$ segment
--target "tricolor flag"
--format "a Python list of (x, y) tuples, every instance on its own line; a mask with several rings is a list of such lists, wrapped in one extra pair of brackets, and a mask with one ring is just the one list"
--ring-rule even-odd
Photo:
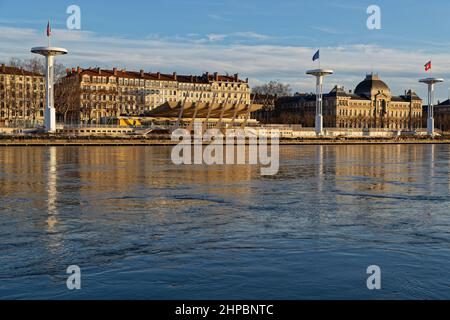
[(319, 59), (320, 59), (320, 49), (314, 54), (313, 59), (313, 61), (315, 61)]
[(51, 29), (50, 22), (48, 21), (46, 33), (47, 33), (47, 37), (50, 37), (52, 32), (51, 33)]
[(431, 59), (430, 61), (426, 63), (424, 67), (425, 67), (425, 71), (427, 72), (431, 70), (432, 66), (432, 64)]

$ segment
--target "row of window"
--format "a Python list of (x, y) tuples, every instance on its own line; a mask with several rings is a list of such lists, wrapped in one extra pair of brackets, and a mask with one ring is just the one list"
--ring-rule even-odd
[(25, 85), (27, 86), (20, 84), (16, 84), (15, 86), (11, 85), (12, 86), (6, 86), (2, 84), (0, 86), (0, 90), (20, 90), (25, 89), (29, 91), (31, 90), (38, 91), (36, 90), (44, 91), (45, 88), (44, 85), (39, 85), (38, 87), (35, 83), (32, 87), (30, 84)]
[[(23, 110), (13, 111), (15, 110), (8, 111), (10, 112), (5, 111), (1, 110), (3, 111), (0, 111), (0, 118), (4, 118), (21, 117), (25, 117), (23, 116), (29, 117), (33, 115), (33, 114), (30, 110), (26, 110), (25, 113)], [(38, 111), (34, 112), (34, 116), (41, 117), (43, 117), (43, 111), (41, 110), (36, 110)]]
[[(345, 109), (342, 109), (338, 110), (338, 115), (343, 116), (370, 116), (372, 112), (373, 111), (367, 110), (359, 110)], [(410, 116), (408, 111), (389, 111), (388, 110), (387, 115), (391, 117), (406, 117)], [(422, 113), (414, 111), (410, 114), (414, 117), (420, 117)], [(334, 113), (332, 109), (331, 111), (333, 112), (328, 112), (328, 114), (333, 115)], [(327, 110), (325, 110), (324, 114), (327, 114)]]
[[(43, 103), (39, 101), (37, 101), (34, 103), (33, 103), (29, 101), (14, 101), (13, 103), (12, 101), (13, 107), (30, 107), (40, 105), (41, 105), (42, 107)], [(11, 108), (11, 106), (7, 107), (7, 105), (5, 102), (1, 102), (1, 109), (6, 109)]]
[[(339, 106), (371, 106), (371, 102), (370, 101), (364, 102), (353, 102), (350, 104), (348, 100), (339, 100), (337, 104)], [(392, 108), (400, 108), (405, 107), (405, 105), (409, 107), (409, 103), (399, 104), (401, 103), (389, 103), (389, 107)], [(330, 106), (329, 105), (333, 106), (334, 105), (334, 101), (324, 101), (324, 106), (326, 105)], [(420, 108), (420, 105), (415, 104), (414, 107), (415, 108)], [(384, 104), (386, 104), (386, 103), (383, 99)]]
[[(243, 99), (244, 101), (249, 98), (248, 94), (243, 95), (236, 93), (222, 93), (217, 95), (213, 95), (212, 93), (186, 92), (182, 92), (182, 98), (192, 98), (203, 99), (220, 98)], [(130, 94), (139, 94), (135, 96), (131, 95), (126, 96), (127, 99), (139, 97), (142, 99), (145, 98), (147, 99), (149, 95), (158, 95), (162, 93), (163, 96), (172, 95), (176, 97), (178, 92), (174, 91), (139, 91), (137, 92), (123, 92)], [(82, 94), (80, 98), (87, 100), (87, 99), (109, 101), (124, 100), (124, 95), (116, 96), (118, 95), (104, 94), (100, 95), (96, 94)]]
[[(342, 121), (338, 123), (338, 127), (341, 128), (369, 128), (373, 127), (373, 125), (369, 123), (352, 123), (344, 121)], [(396, 129), (407, 128), (409, 127), (409, 122), (407, 121), (402, 121), (398, 123), (387, 123), (385, 127), (392, 129)], [(417, 126), (418, 124), (419, 123), (414, 124), (413, 122), (413, 126)], [(379, 126), (375, 126), (376, 129)]]
[[(170, 87), (183, 89), (190, 90), (194, 89), (208, 91), (211, 85), (205, 84), (187, 83), (168, 81), (157, 81), (137, 79), (121, 78), (112, 77), (84, 76), (82, 81), (85, 83), (96, 83), (113, 84), (126, 85), (154, 87), (165, 88), (170, 88)], [(224, 88), (245, 89), (249, 89), (248, 84), (241, 83), (235, 82), (216, 82), (212, 84), (212, 87), (218, 89)]]
[(2, 82), (6, 80), (6, 81), (10, 80), (11, 81), (24, 81), (29, 82), (34, 81), (43, 83), (45, 79), (46, 78), (40, 77), (31, 77), (27, 76), (27, 77), (12, 75), (7, 76), (1, 75), (0, 77), (0, 81), (2, 81)]
[(44, 93), (39, 93), (23, 92), (21, 93), (11, 92), (11, 94), (7, 96), (4, 93), (0, 94), (0, 99), (4, 99), (7, 97), (15, 98), (19, 99), (22, 98), (27, 98), (31, 99), (32, 98), (39, 99), (39, 98), (43, 99), (44, 97)]

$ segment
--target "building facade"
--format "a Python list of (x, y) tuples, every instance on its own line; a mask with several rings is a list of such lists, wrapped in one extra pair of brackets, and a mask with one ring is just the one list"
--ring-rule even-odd
[[(364, 80), (360, 83), (353, 92), (347, 91), (342, 87), (336, 86), (327, 94), (323, 94), (323, 112), (324, 126), (331, 128), (381, 128), (397, 130), (414, 129), (420, 128), (422, 124), (422, 101), (411, 89), (400, 96), (393, 96), (388, 86), (375, 74), (368, 74)], [(316, 100), (315, 94), (298, 94), (292, 97), (285, 97), (278, 99), (272, 117), (272, 122), (300, 124), (305, 127), (314, 127), (315, 122)]]
[[(438, 104), (438, 105), (434, 107), (435, 127), (436, 128), (444, 132), (450, 132), (450, 99), (443, 102), (439, 103)], [(424, 106), (424, 121), (426, 127), (426, 123), (428, 115), (428, 106)]]
[(0, 67), (0, 126), (32, 126), (42, 124), (44, 119), (45, 93), (45, 79), (43, 75), (26, 71), (20, 68), (6, 66), (3, 63)]
[(148, 73), (141, 69), (140, 72), (114, 69), (110, 70), (97, 69), (83, 69), (78, 67), (67, 71), (67, 75), (58, 82), (55, 87), (55, 103), (59, 120), (68, 123), (100, 123), (101, 119), (125, 116), (144, 116), (149, 112), (166, 103), (181, 102), (228, 103), (250, 103), (250, 88), (247, 80), (240, 80), (237, 73), (233, 76), (205, 73), (201, 76), (154, 73)]

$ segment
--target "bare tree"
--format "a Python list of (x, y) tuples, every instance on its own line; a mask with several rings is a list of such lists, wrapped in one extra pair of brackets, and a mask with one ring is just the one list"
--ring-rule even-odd
[[(21, 68), (27, 71), (32, 72), (38, 74), (45, 74), (45, 69), (46, 67), (44, 58), (35, 57), (28, 59), (22, 59), (15, 57), (10, 57), (7, 64), (12, 67)], [(66, 65), (60, 63), (56, 63), (54, 66), (54, 75), (55, 73), (54, 81), (57, 82), (61, 78), (65, 76)]]
[(282, 96), (291, 96), (292, 94), (292, 90), (289, 84), (284, 84), (280, 82), (276, 81), (270, 81), (269, 83), (258, 86), (255, 86), (252, 90), (254, 94), (265, 95), (269, 95), (281, 97)]
[(21, 65), (23, 68), (23, 69), (33, 73), (42, 74), (44, 73), (45, 69), (43, 58), (33, 57), (35, 58), (28, 59), (23, 61)]
[[(75, 114), (80, 111), (78, 109), (80, 101), (80, 94), (81, 94), (79, 86), (69, 83), (63, 84), (62, 81), (64, 80), (60, 80), (57, 84), (55, 88), (55, 104), (58, 120), (66, 123), (73, 122), (77, 122), (78, 118)], [(72, 80), (76, 82), (79, 80), (78, 79)]]
[(63, 64), (59, 63), (55, 63), (54, 66), (54, 79), (55, 83), (60, 79), (66, 76), (66, 66)]
[(12, 67), (16, 67), (18, 68), (22, 67), (22, 65), (23, 61), (19, 58), (15, 57), (10, 57), (8, 61), (8, 65)]

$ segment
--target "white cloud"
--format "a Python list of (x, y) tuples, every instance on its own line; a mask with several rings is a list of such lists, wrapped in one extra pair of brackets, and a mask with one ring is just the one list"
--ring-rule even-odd
[(310, 28), (328, 34), (336, 35), (340, 35), (349, 34), (350, 32), (344, 30), (340, 30), (333, 27), (323, 26), (310, 26)]
[(223, 41), (226, 39), (230, 39), (232, 42), (233, 40), (237, 41), (241, 39), (244, 39), (260, 41), (270, 39), (270, 37), (266, 35), (261, 34), (254, 32), (248, 31), (250, 32), (237, 32), (226, 34), (208, 34), (207, 37), (208, 41), (212, 42), (216, 42)]
[(209, 34), (207, 35), (208, 41), (212, 42), (221, 41), (223, 41), (226, 37), (227, 39), (227, 35), (223, 34)]
[(228, 21), (228, 19), (220, 15), (214, 14), (208, 14), (208, 17), (214, 20), (223, 21)]
[(270, 37), (266, 35), (261, 34), (254, 32), (237, 32), (230, 35), (234, 36), (239, 37), (256, 40), (263, 40), (270, 39)]
[[(138, 70), (142, 68), (152, 71), (187, 73), (218, 72), (238, 73), (243, 77), (249, 77), (252, 84), (278, 79), (291, 84), (294, 89), (304, 92), (314, 91), (314, 81), (305, 74), (306, 70), (317, 66), (311, 59), (316, 49), (307, 47), (267, 44), (263, 41), (250, 44), (229, 39), (224, 43), (218, 41), (221, 35), (215, 35), (216, 42), (199, 41), (205, 37), (194, 35), (179, 36), (172, 38), (153, 35), (143, 39), (132, 39), (102, 36), (92, 32), (55, 29), (52, 44), (67, 48), (70, 54), (57, 60), (69, 66), (83, 66), (117, 67)], [(335, 70), (335, 74), (326, 79), (326, 90), (337, 84), (344, 85), (348, 89), (353, 89), (366, 73), (372, 71), (378, 72), (382, 78), (392, 89), (395, 94), (401, 94), (406, 89), (412, 88), (425, 98), (425, 87), (418, 83), (418, 79), (425, 76), (423, 66), (430, 57), (429, 53), (380, 47), (373, 45), (361, 44), (359, 45), (345, 45), (321, 48), (321, 64)], [(47, 40), (42, 32), (30, 29), (5, 28), (0, 26), (0, 41), (2, 48), (0, 59), (4, 61), (9, 57), (14, 56), (25, 58), (33, 56), (30, 52), (31, 47), (45, 44)], [(450, 77), (450, 53), (433, 54), (434, 74), (444, 77)], [(447, 85), (438, 86), (438, 98), (447, 98)], [(258, 38), (259, 34), (241, 33), (241, 37)]]

